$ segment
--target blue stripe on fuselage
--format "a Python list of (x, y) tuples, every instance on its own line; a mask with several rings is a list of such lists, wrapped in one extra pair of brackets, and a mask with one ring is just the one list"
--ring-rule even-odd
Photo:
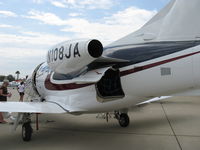
[(107, 62), (103, 63), (94, 62), (89, 65), (89, 70), (100, 68), (109, 65), (115, 65), (116, 68), (120, 68), (126, 66), (135, 64), (143, 62), (161, 57), (185, 50), (189, 48), (194, 47), (198, 45), (200, 45), (200, 41), (168, 41), (166, 42), (156, 42), (137, 44), (121, 45), (110, 47), (106, 47), (105, 46), (103, 55), (108, 57), (126, 60), (130, 61), (129, 62), (123, 63), (115, 63), (115, 64)]
[(104, 50), (104, 55), (109, 57), (114, 58), (122, 59), (131, 61), (132, 64), (134, 64), (146, 61), (153, 59), (171, 54), (177, 52), (190, 48), (196, 46), (200, 44), (200, 41), (185, 41), (183, 42), (164, 42), (146, 43), (142, 44), (126, 45), (111, 47), (106, 47)]

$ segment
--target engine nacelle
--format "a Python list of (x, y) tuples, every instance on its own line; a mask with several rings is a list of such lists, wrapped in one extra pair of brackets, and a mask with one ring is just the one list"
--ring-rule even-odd
[(61, 43), (55, 46), (50, 50), (48, 51), (47, 58), (47, 62), (51, 70), (58, 73), (65, 74), (71, 73), (79, 70), (83, 68), (93, 61), (101, 56), (103, 52), (103, 48), (102, 43), (97, 40), (93, 39), (91, 40), (81, 40), (69, 41)]

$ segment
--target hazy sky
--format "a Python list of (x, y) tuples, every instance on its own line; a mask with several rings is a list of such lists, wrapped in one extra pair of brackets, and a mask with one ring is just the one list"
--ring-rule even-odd
[(46, 59), (46, 51), (52, 46), (57, 43), (71, 39), (90, 38), (95, 38), (100, 40), (105, 45), (124, 36), (129, 33), (134, 31), (141, 27), (145, 22), (149, 20), (152, 16), (169, 2), (169, 0), (0, 0), (0, 75), (14, 74), (18, 70), (20, 71), (22, 76), (30, 74), (35, 67)]

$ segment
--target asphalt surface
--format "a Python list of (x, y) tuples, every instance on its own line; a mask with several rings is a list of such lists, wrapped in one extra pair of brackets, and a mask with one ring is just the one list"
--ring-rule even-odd
[[(43, 114), (39, 115), (39, 131), (35, 131), (35, 116), (32, 117), (32, 124), (34, 131), (32, 139), (30, 142), (23, 142), (21, 138), (21, 124), (14, 133), (11, 130), (13, 125), (7, 124), (0, 124), (0, 150), (91, 150), (111, 150), (109, 149), (118, 150), (160, 150), (200, 150), (200, 99), (197, 97), (180, 97), (178, 98), (172, 98), (164, 100), (161, 102), (152, 103), (141, 107), (136, 107), (130, 110), (129, 114), (130, 118), (130, 126), (126, 128), (121, 128), (116, 119), (110, 118), (108, 122), (105, 121), (100, 114), (97, 119), (97, 114), (93, 114), (77, 116), (73, 116), (68, 114), (54, 115)], [(16, 91), (11, 89), (13, 96), (9, 101), (19, 100), (19, 97)]]

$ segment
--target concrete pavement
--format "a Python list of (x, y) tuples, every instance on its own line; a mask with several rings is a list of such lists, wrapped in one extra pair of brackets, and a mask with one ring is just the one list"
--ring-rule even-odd
[[(182, 97), (178, 98), (172, 98), (164, 100), (160, 104), (159, 102), (153, 103), (140, 107), (136, 107), (129, 112), (131, 122), (128, 128), (120, 128), (116, 119), (110, 119), (108, 123), (105, 120), (96, 118), (97, 114), (93, 114), (77, 116), (67, 115), (69, 114), (51, 115), (43, 114), (39, 116), (40, 124), (40, 131), (35, 131), (35, 124), (33, 123), (34, 133), (33, 134), (32, 141), (28, 142), (23, 142), (21, 138), (21, 126), (18, 127), (16, 132), (12, 133), (11, 132), (12, 125), (6, 124), (0, 124), (0, 149), (5, 150), (47, 150), (86, 150), (90, 149), (101, 150), (113, 149), (118, 150), (134, 150), (132, 149), (141, 150), (196, 150), (200, 150), (200, 99), (191, 97)], [(9, 101), (18, 100), (18, 93), (14, 90), (12, 90), (13, 96)], [(33, 116), (33, 122), (34, 122), (36, 116)]]

